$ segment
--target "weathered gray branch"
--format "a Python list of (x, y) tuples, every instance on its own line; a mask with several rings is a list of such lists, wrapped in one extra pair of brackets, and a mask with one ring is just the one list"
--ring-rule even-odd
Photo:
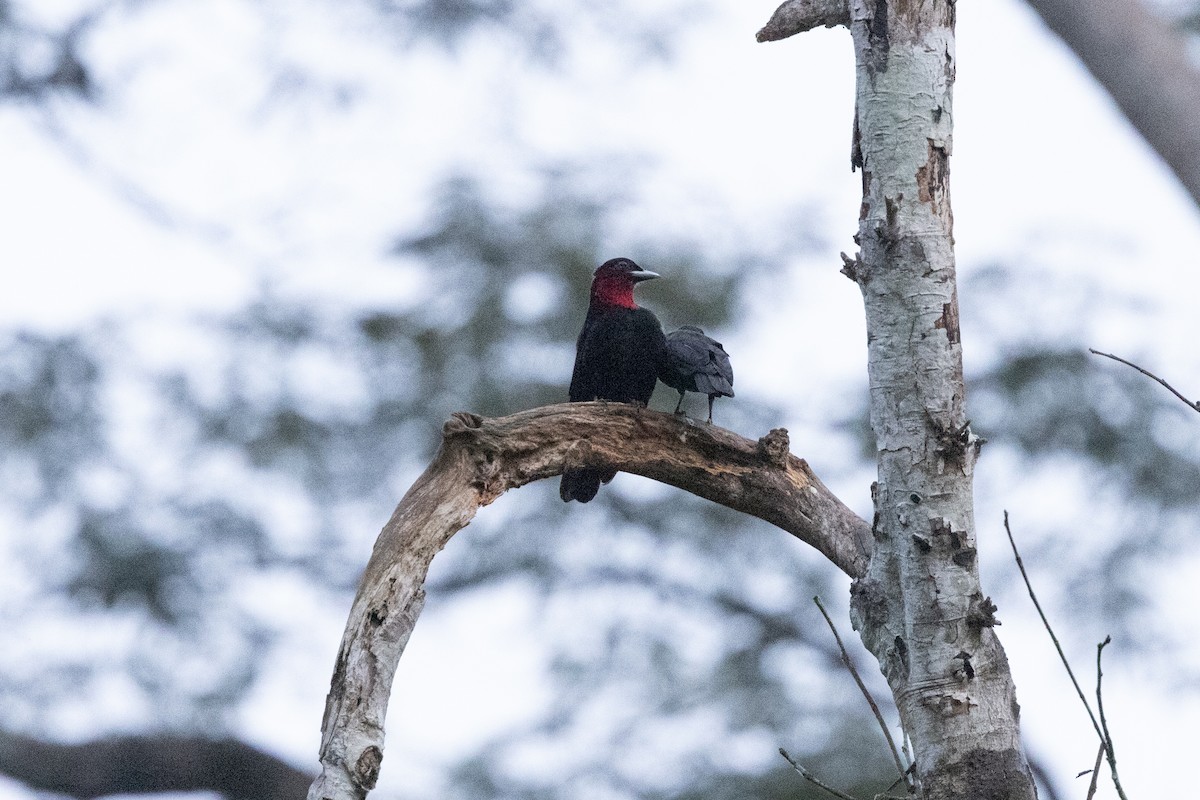
[(491, 420), (460, 412), (446, 422), (438, 455), (405, 495), (378, 538), (351, 611), (337, 660), (325, 711), (321, 752), (322, 773), (308, 791), (310, 800), (362, 798), (375, 786), (382, 757), (385, 718), (394, 672), (424, 602), (424, 581), (431, 561), (453, 535), (469, 523), (479, 507), (491, 503), (507, 490), (561, 474), (565, 467), (609, 465), (667, 483), (770, 522), (810, 544), (851, 577), (865, 574), (871, 527), (836, 498), (800, 459), (790, 454), (786, 431), (778, 428), (756, 442), (715, 426), (699, 425), (670, 414), (618, 404), (596, 402), (554, 405)]
[(848, 0), (787, 0), (778, 7), (764, 27), (755, 36), (758, 42), (777, 41), (822, 26), (829, 28), (837, 26), (848, 26), (850, 22), (850, 12)]
[(1188, 40), (1139, 0), (1027, 0), (1049, 27), (1068, 45), (1111, 96), (1128, 119), (1169, 166), (1196, 203), (1200, 205), (1200, 72), (1189, 55)]

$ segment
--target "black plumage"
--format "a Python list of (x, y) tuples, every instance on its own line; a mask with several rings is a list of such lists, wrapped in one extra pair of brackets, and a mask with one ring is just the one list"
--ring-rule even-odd
[[(636, 305), (632, 296), (636, 284), (659, 276), (655, 273), (643, 270), (629, 258), (616, 258), (605, 262), (594, 273), (587, 316), (577, 342), (577, 351), (569, 392), (569, 400), (579, 402), (600, 399), (646, 405), (653, 393), (665, 344), (661, 325), (653, 313)], [(564, 501), (588, 502), (595, 496), (601, 483), (610, 482), (617, 472), (611, 469), (575, 469), (564, 472), (560, 486), (560, 495)]]
[(705, 335), (702, 329), (689, 325), (667, 334), (665, 338), (665, 350), (658, 377), (667, 385), (677, 390), (680, 396), (675, 412), (680, 414), (685, 392), (697, 392), (708, 395), (709, 410), (708, 423), (712, 422), (712, 409), (714, 400), (721, 396), (733, 397), (733, 373), (729, 357), (720, 343)]

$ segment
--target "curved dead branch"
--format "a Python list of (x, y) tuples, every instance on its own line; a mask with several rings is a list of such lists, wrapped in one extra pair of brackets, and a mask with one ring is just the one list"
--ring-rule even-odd
[(776, 429), (756, 442), (715, 426), (699, 425), (673, 415), (620, 404), (597, 402), (554, 405), (490, 420), (460, 411), (444, 424), (442, 445), (432, 463), (410, 488), (377, 539), (348, 620), (327, 699), (321, 749), (322, 773), (309, 789), (309, 800), (363, 798), (374, 787), (381, 763), (385, 716), (395, 669), (424, 603), (424, 582), (432, 557), (485, 506), (508, 490), (582, 466), (610, 466), (667, 483), (770, 522), (810, 544), (853, 578), (865, 573), (871, 528), (831, 493), (802, 460), (790, 454), (786, 430)]

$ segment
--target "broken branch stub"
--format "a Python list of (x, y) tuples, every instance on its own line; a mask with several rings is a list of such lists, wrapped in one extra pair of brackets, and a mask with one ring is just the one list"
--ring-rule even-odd
[(850, 9), (848, 0), (787, 0), (779, 6), (765, 25), (756, 33), (756, 41), (760, 43), (780, 40), (821, 26), (829, 28), (839, 26), (848, 27), (850, 23)]

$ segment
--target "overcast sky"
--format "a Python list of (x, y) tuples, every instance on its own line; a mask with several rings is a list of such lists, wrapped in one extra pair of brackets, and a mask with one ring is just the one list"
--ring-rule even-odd
[[(297, 2), (287, 16), (274, 18), (251, 3), (216, 0), (147, 6), (105, 26), (95, 40), (96, 64), (120, 91), (99, 106), (0, 107), (1, 318), (11, 325), (63, 332), (103, 317), (142, 317), (169, 332), (194, 312), (236, 309), (267, 283), (279, 294), (333, 304), (419, 297), (421, 281), (386, 254), (392, 236), (422, 219), (431, 185), (453, 165), (486, 166), (514, 198), (529, 190), (524, 161), (580, 160), (611, 152), (615, 171), (637, 153), (638, 192), (619, 226), (633, 238), (697, 234), (720, 248), (724, 230), (772, 235), (789, 215), (817, 215), (826, 244), (819, 253), (787, 262), (745, 313), (747, 324), (726, 344), (737, 357), (739, 391), (789, 405), (789, 428), (820, 438), (824, 412), (843, 400), (822, 390), (864, 379), (862, 303), (855, 286), (838, 273), (838, 251), (852, 251), (861, 182), (849, 169), (854, 62), (846, 31), (818, 30), (778, 44), (756, 45), (754, 35), (774, 5), (743, 3), (695, 24), (672, 61), (632, 68), (607, 44), (575, 53), (564, 78), (535, 69), (503, 39), (475, 43), (461, 64), (430, 48), (398, 65), (391, 44), (349, 21), (332, 26), (318, 3)], [(1059, 341), (1123, 353), (1175, 377), (1184, 393), (1200, 394), (1200, 355), (1195, 338), (1200, 215), (1173, 178), (1064, 47), (1017, 0), (979, 0), (960, 4), (952, 185), (968, 373), (1012, 342)], [(532, 599), (510, 591), (503, 601), (425, 617), (400, 668), (381, 789), (420, 779), (540, 703)], [(1105, 685), (1129, 795), (1160, 798), (1178, 790), (1192, 747), (1191, 728), (1200, 715), (1197, 692), (1181, 693), (1115, 652)], [(1090, 729), (1031, 613), (1002, 607), (1000, 635), (1012, 660), (1027, 736), (1040, 750), (1055, 754), (1059, 786), (1083, 795), (1071, 776), (1095, 758)], [(342, 618), (314, 613), (328, 645), (279, 667), (290, 676), (246, 713), (246, 735), (301, 764), (314, 765), (321, 708)], [(983, 459), (977, 493), (985, 586), (1006, 560), (998, 525), (1002, 507), (1032, 516), (1087, 505), (1087, 476), (1062, 474), (1051, 491), (1041, 479), (1010, 485)], [(494, 680), (513, 688), (506, 707), (495, 708), (489, 687), (469, 687), (445, 665), (462, 663), (461, 642), (471, 641), (475, 658), (510, 635), (526, 641), (529, 649), (500, 663)], [(803, 353), (807, 384), (780, 383), (764, 365), (778, 333), (828, 333)], [(1189, 625), (1200, 564), (1193, 559), (1162, 578), (1164, 614), (1178, 601), (1180, 624)], [(302, 65), (294, 91), (258, 80), (290, 62)], [(417, 730), (404, 722), (444, 714), (451, 697), (458, 726)], [(184, 357), (168, 335), (147, 350), (164, 360)], [(980, 319), (1014, 321), (1000, 339), (984, 338)], [(976, 280), (996, 263), (1013, 269), (1007, 285)], [(862, 510), (865, 485), (833, 485)], [(817, 452), (810, 462), (844, 466), (852, 456)], [(0, 784), (0, 800), (33, 797), (12, 784)], [(494, 615), (485, 638), (468, 632), (486, 612)], [(438, 680), (454, 691), (405, 691)], [(1093, 652), (1080, 652), (1077, 665), (1086, 673)]]

